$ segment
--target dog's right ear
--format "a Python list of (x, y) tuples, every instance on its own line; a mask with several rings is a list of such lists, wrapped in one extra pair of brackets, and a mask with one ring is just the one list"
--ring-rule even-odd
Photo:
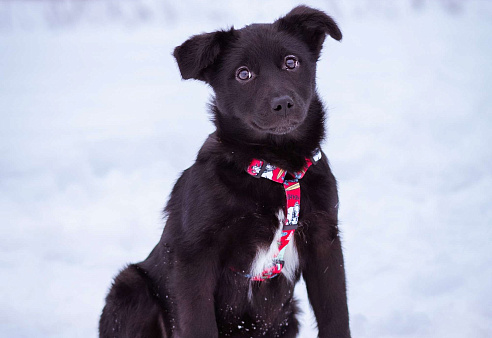
[(189, 79), (191, 78), (208, 82), (207, 70), (217, 59), (220, 54), (236, 37), (236, 32), (233, 27), (227, 31), (222, 30), (211, 33), (206, 33), (192, 37), (179, 46), (175, 48), (173, 55), (176, 60), (183, 79)]
[(342, 38), (342, 34), (338, 26), (334, 20), (324, 12), (316, 9), (301, 5), (294, 8), (285, 16), (279, 19), (274, 23), (280, 31), (285, 31), (299, 38), (306, 43), (316, 57), (319, 57), (326, 33), (339, 42)]

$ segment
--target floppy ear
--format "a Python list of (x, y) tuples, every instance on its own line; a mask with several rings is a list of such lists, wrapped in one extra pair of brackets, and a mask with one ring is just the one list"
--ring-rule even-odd
[(183, 79), (188, 79), (192, 78), (198, 80), (207, 81), (206, 72), (207, 68), (211, 66), (218, 57), (219, 55), (234, 38), (235, 36), (235, 31), (233, 27), (228, 31), (219, 31), (193, 36), (181, 45), (175, 48), (173, 55), (176, 60)]
[(323, 12), (303, 5), (293, 8), (285, 17), (278, 19), (275, 23), (279, 31), (285, 31), (299, 38), (307, 44), (316, 57), (318, 58), (326, 35), (327, 34), (339, 42), (342, 38), (342, 34), (335, 21), (329, 16)]

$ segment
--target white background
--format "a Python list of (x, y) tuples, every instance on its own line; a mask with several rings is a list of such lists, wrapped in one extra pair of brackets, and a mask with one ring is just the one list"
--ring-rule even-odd
[[(206, 106), (212, 92), (202, 82), (181, 81), (171, 50), (193, 34), (257, 22), (270, 22), (288, 12), (297, 1), (182, 1), (178, 4), (159, 1), (4, 1), (0, 2), (0, 337), (96, 337), (98, 318), (112, 278), (125, 263), (143, 261), (158, 240), (164, 226), (160, 212), (179, 173), (192, 164), (199, 147), (213, 128)], [(492, 207), (492, 42), (492, 4), (488, 1), (363, 1), (331, 1), (304, 1), (334, 16), (345, 35), (341, 43), (327, 38), (318, 70), (318, 89), (328, 109), (328, 137), (323, 147), (339, 182), (341, 225), (345, 253), (351, 327), (354, 337), (492, 337)], [(317, 336), (302, 282), (296, 290), (305, 310), (301, 338)]]

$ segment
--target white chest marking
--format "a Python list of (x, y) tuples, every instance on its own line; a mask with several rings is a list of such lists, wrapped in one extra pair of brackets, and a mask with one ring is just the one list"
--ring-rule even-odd
[[(268, 267), (272, 266), (273, 258), (278, 252), (278, 242), (280, 241), (282, 230), (285, 220), (285, 216), (283, 210), (280, 210), (277, 215), (279, 225), (272, 242), (268, 248), (259, 248), (251, 266), (250, 274), (254, 276), (261, 274)], [(295, 274), (299, 264), (299, 259), (295, 244), (294, 236), (292, 238), (286, 247), (284, 257), (284, 264), (281, 273), (292, 283), (294, 282)]]

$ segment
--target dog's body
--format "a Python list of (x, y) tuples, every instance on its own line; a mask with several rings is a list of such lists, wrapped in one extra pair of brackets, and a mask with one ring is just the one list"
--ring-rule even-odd
[(195, 36), (177, 48), (174, 53), (183, 77), (203, 80), (211, 85), (216, 94), (212, 109), (217, 130), (206, 141), (199, 153), (195, 164), (184, 172), (175, 185), (166, 209), (167, 221), (161, 240), (145, 261), (128, 266), (115, 279), (100, 321), (100, 337), (294, 337), (298, 334), (297, 308), (293, 293), (295, 284), (302, 275), (306, 282), (309, 298), (317, 320), (320, 337), (350, 337), (343, 260), (337, 225), (338, 201), (336, 183), (324, 154), (319, 162), (311, 167), (300, 181), (302, 201), (300, 208), (299, 226), (286, 251), (283, 269), (277, 277), (254, 282), (250, 275), (262, 270), (271, 260), (285, 216), (286, 194), (281, 184), (248, 175), (245, 170), (253, 159), (262, 159), (291, 173), (298, 172), (314, 154), (324, 136), (324, 112), (315, 90), (316, 64), (326, 33), (340, 41), (342, 35), (333, 20), (322, 12), (306, 7), (298, 7), (273, 24), (251, 25), (239, 30), (222, 31)]

